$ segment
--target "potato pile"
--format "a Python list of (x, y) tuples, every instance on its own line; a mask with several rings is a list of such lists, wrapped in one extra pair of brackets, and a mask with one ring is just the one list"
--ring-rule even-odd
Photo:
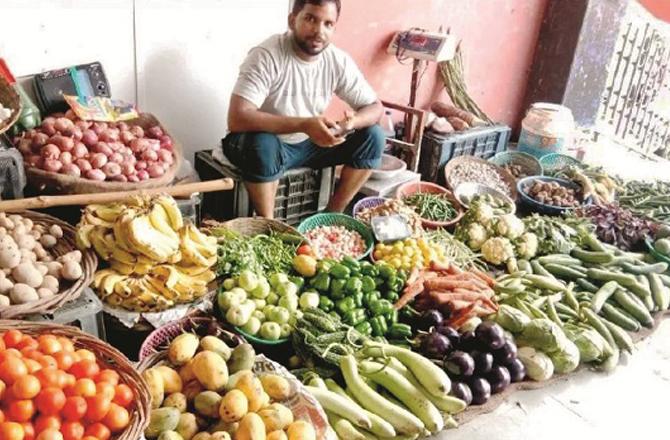
[(251, 370), (255, 362), (255, 353), (253, 347), (246, 343), (231, 349), (220, 339), (212, 335), (201, 338), (191, 333), (183, 333), (173, 340), (168, 349), (168, 363), (145, 370), (142, 375), (148, 383), (152, 399), (152, 410), (149, 424), (144, 433), (147, 439), (174, 440), (316, 440), (316, 433), (311, 424), (302, 420), (295, 420), (292, 411), (280, 402), (288, 400), (294, 392), (288, 380), (275, 374), (255, 375)]
[(580, 202), (574, 189), (565, 187), (554, 181), (550, 182), (543, 182), (539, 180), (535, 180), (530, 186), (527, 191), (528, 195), (538, 202), (553, 206), (570, 208), (579, 206)]
[(63, 236), (63, 231), (61, 227), (54, 224), (47, 229), (44, 225), (34, 223), (29, 219), (17, 214), (9, 215), (0, 211), (0, 270), (0, 308), (17, 304), (24, 304), (57, 295), (63, 281), (71, 282), (83, 277), (83, 270), (81, 265), (82, 253), (77, 250), (57, 257), (49, 252)]

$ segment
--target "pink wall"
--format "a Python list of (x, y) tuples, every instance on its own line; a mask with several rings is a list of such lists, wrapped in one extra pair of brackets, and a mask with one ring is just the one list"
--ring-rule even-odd
[(649, 10), (653, 14), (658, 18), (667, 22), (670, 22), (670, 1), (666, 0), (639, 0), (639, 2)]
[[(441, 26), (462, 39), (467, 84), (471, 95), (492, 119), (513, 125), (517, 124), (523, 116), (522, 103), (526, 89), (527, 77), (532, 60), (547, 0), (411, 0), (342, 0), (342, 13), (335, 33), (334, 44), (350, 53), (382, 99), (407, 105), (410, 85), (411, 66), (400, 65), (392, 55), (386, 54), (385, 50), (394, 32), (415, 27), (436, 31)], [(426, 109), (435, 99), (448, 99), (433, 62), (422, 78), (417, 101), (418, 107)], [(343, 108), (342, 103), (335, 103), (329, 113), (339, 116)]]

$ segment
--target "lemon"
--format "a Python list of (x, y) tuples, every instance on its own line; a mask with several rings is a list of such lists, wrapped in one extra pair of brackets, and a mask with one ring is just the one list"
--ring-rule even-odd
[(402, 265), (402, 261), (399, 257), (395, 257), (390, 260), (390, 264), (397, 269)]
[(378, 259), (383, 259), (384, 255), (383, 251), (379, 250), (375, 250), (374, 254), (374, 258), (380, 260)]

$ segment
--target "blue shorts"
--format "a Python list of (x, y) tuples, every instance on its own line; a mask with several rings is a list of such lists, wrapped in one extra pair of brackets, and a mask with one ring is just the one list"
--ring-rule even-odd
[(268, 182), (277, 180), (289, 169), (304, 167), (319, 169), (342, 164), (359, 169), (375, 169), (380, 167), (382, 153), (385, 146), (385, 139), (382, 129), (377, 125), (358, 130), (348, 136), (344, 143), (334, 147), (326, 148), (317, 146), (309, 139), (296, 144), (290, 144), (282, 142), (277, 135), (264, 132), (231, 133), (223, 141), (223, 149), (228, 160), (241, 170), (243, 180), (251, 182)]

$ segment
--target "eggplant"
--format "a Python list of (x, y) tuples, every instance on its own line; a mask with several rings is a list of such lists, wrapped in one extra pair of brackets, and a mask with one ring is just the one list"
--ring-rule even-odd
[(452, 396), (462, 400), (469, 406), (472, 402), (473, 396), (472, 392), (470, 388), (466, 383), (462, 382), (452, 382), (450, 393)]
[(524, 365), (519, 358), (515, 358), (506, 364), (505, 366), (510, 374), (511, 382), (515, 383), (521, 381), (525, 378), (526, 374), (526, 370)]
[(491, 371), (488, 375), (488, 379), (491, 386), (491, 392), (494, 394), (501, 392), (509, 386), (511, 382), (511, 378), (510, 373), (506, 367), (498, 365), (493, 367)]
[(443, 362), (445, 371), (450, 375), (467, 377), (473, 375), (475, 368), (475, 361), (468, 353), (461, 351), (454, 351), (445, 357)]
[(494, 359), (492, 353), (475, 350), (470, 353), (475, 363), (475, 375), (482, 376), (488, 374), (491, 370), (493, 366)]
[(418, 319), (417, 326), (419, 330), (428, 331), (428, 330), (441, 324), (444, 320), (442, 313), (438, 310), (434, 309), (430, 309), (423, 312)]
[(475, 336), (474, 332), (470, 331), (465, 331), (460, 336), (459, 345), (456, 347), (459, 349), (468, 352), (475, 350), (479, 348), (479, 344)]
[(431, 331), (424, 336), (422, 340), (421, 347), (422, 352), (429, 358), (436, 359), (440, 359), (444, 357), (451, 348), (451, 343), (447, 337), (435, 331)]
[(453, 347), (458, 347), (460, 343), (461, 336), (456, 329), (452, 328), (445, 321), (436, 327), (436, 331), (446, 336), (450, 341)]
[(510, 362), (517, 357), (517, 346), (513, 341), (509, 340), (505, 340), (503, 346), (493, 352), (494, 359), (498, 365), (504, 365)]
[(470, 383), (470, 388), (472, 395), (472, 404), (479, 405), (486, 403), (489, 399), (491, 395), (491, 386), (487, 380), (483, 378), (479, 377), (471, 380)]
[(492, 321), (485, 321), (479, 324), (475, 330), (475, 335), (478, 341), (490, 350), (496, 350), (502, 347), (505, 341), (504, 331), (500, 325)]

